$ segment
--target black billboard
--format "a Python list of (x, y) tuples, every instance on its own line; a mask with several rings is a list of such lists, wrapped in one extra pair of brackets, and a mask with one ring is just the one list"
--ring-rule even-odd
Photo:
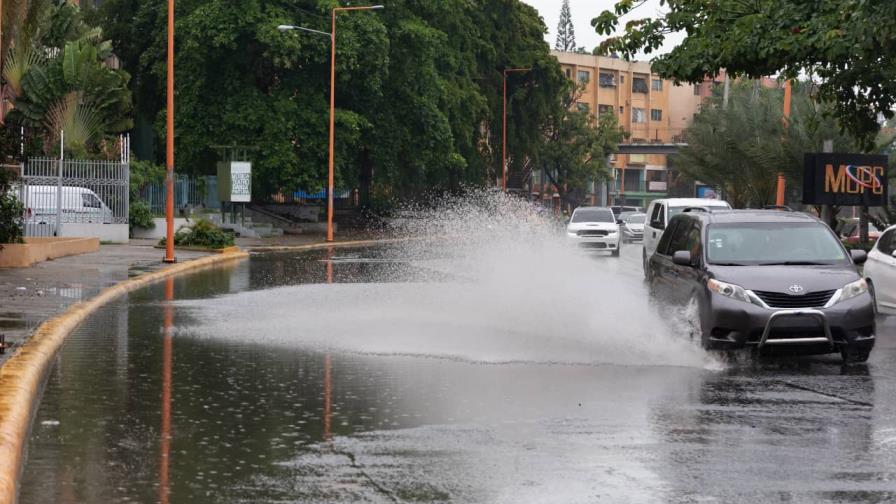
[(882, 206), (886, 205), (888, 190), (887, 167), (888, 159), (886, 155), (812, 153), (804, 156), (803, 203), (817, 205), (856, 206)]

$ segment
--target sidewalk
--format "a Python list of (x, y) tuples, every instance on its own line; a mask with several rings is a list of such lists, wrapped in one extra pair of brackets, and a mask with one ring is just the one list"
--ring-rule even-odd
[[(37, 264), (28, 268), (0, 268), (0, 333), (5, 334), (7, 342), (17, 345), (26, 339), (31, 332), (44, 321), (64, 311), (68, 306), (96, 295), (103, 289), (137, 274), (160, 269), (167, 265), (161, 261), (165, 251), (151, 247), (152, 243), (143, 243), (135, 240), (133, 245), (102, 245), (98, 252), (62, 258)], [(177, 251), (177, 259), (181, 262), (208, 255), (201, 252)], [(6, 356), (13, 352), (11, 348), (6, 352)]]

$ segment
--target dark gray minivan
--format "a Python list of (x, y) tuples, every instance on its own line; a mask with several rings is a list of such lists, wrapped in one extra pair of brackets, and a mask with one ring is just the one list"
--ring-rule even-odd
[(840, 352), (846, 362), (865, 362), (875, 343), (875, 312), (872, 292), (855, 267), (868, 257), (861, 251), (848, 252), (828, 226), (810, 215), (788, 211), (754, 210), (715, 210), (708, 208), (691, 208), (671, 219), (648, 265), (647, 278), (652, 294), (673, 304), (687, 306), (697, 333), (706, 349), (736, 349), (755, 346), (760, 349), (785, 348), (808, 354)]

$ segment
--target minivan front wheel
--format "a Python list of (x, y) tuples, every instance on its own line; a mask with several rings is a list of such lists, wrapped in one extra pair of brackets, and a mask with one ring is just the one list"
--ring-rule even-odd
[(845, 364), (854, 364), (865, 363), (868, 359), (870, 355), (870, 350), (864, 350), (857, 349), (848, 344), (841, 347), (841, 356)]
[(708, 341), (703, 326), (703, 310), (698, 297), (694, 294), (687, 304), (684, 311), (687, 323), (687, 329), (690, 334), (691, 341), (699, 341), (702, 347), (706, 349), (708, 345)]

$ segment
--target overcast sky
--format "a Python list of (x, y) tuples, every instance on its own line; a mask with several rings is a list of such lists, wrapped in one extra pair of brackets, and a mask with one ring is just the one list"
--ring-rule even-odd
[[(590, 24), (592, 19), (597, 16), (604, 10), (612, 10), (616, 0), (570, 0), (570, 9), (574, 24), (577, 46), (584, 46), (589, 52), (600, 43), (601, 39)], [(556, 34), (562, 2), (561, 0), (522, 0), (536, 8), (544, 19), (548, 32), (546, 39), (553, 49), (556, 39)], [(661, 13), (659, 0), (648, 0), (645, 4), (637, 9), (632, 17), (638, 18), (645, 17), (651, 17)], [(666, 52), (679, 42), (682, 37), (672, 35), (661, 52)], [(628, 19), (624, 18), (623, 22)]]

